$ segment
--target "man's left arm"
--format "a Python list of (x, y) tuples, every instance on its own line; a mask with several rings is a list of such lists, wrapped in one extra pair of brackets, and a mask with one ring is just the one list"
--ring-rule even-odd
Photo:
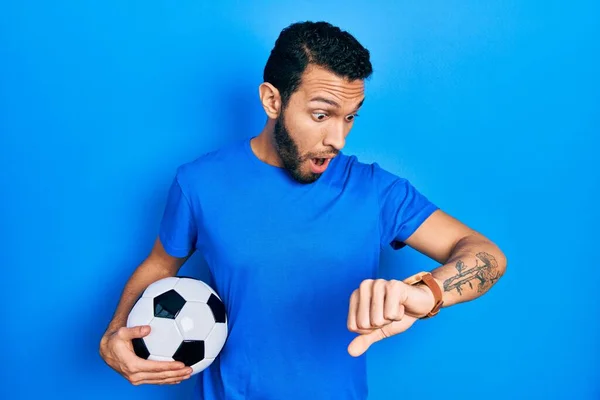
[[(472, 300), (485, 294), (505, 273), (507, 264), (506, 257), (496, 244), (481, 234), (471, 229), (461, 222), (442, 211), (437, 209), (405, 242), (407, 245), (437, 261), (443, 265), (430, 271), (442, 291), (443, 297), (443, 307), (445, 307)], [(433, 307), (433, 295), (431, 295), (431, 304)], [(423, 284), (419, 284), (423, 289), (427, 287)]]
[[(490, 240), (444, 212), (438, 209), (429, 216), (403, 243), (437, 261), (443, 265), (430, 271), (434, 279), (433, 284), (438, 286), (442, 294), (443, 308), (474, 299), (483, 295), (496, 283), (505, 272), (507, 261), (502, 251)], [(360, 334), (349, 344), (348, 351), (352, 356), (358, 356), (364, 353), (373, 343), (405, 331), (411, 327), (415, 321), (429, 314), (436, 304), (433, 292), (425, 283), (410, 284), (400, 280), (365, 279), (351, 295), (347, 322), (349, 330)]]

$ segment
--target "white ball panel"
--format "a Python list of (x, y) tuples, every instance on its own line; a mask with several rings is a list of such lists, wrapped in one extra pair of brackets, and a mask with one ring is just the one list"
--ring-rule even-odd
[(212, 312), (207, 304), (198, 302), (191, 302), (187, 301), (177, 316), (176, 319), (177, 324), (185, 340), (204, 340), (212, 329), (215, 324), (214, 318)]
[(187, 301), (191, 301), (207, 303), (211, 293), (216, 294), (210, 286), (203, 282), (199, 280), (187, 278), (179, 278), (179, 280), (175, 286), (175, 290)]
[(228, 333), (228, 328), (227, 324), (223, 323), (216, 323), (214, 327), (211, 331), (208, 336), (205, 340), (205, 358), (216, 358), (222, 349), (226, 341)]
[(154, 282), (148, 286), (144, 292), (142, 297), (146, 298), (147, 297), (153, 298), (173, 288), (178, 282), (179, 278), (175, 277), (167, 277)]
[(171, 362), (175, 360), (171, 357), (167, 357), (155, 355), (151, 354), (148, 358), (148, 360), (159, 361), (169, 361)]
[(214, 362), (214, 359), (206, 358), (201, 361), (191, 366), (192, 370), (193, 370), (192, 375), (194, 375), (202, 371), (207, 368)]
[(166, 357), (171, 357), (180, 345), (182, 341), (182, 337), (177, 327), (177, 325), (173, 319), (159, 318), (155, 318), (150, 322), (151, 332), (144, 338), (147, 348), (151, 355), (156, 355)]
[(130, 312), (128, 316), (126, 327), (133, 327), (141, 325), (146, 325), (150, 323), (154, 316), (153, 307), (153, 299), (149, 298), (145, 298), (141, 297), (136, 303)]

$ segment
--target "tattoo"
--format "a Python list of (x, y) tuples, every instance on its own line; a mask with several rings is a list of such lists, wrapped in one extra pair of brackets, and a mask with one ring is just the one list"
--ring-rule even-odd
[[(449, 291), (456, 289), (461, 296), (462, 294), (462, 286), (468, 284), (471, 289), (473, 289), (472, 279), (480, 281), (477, 288), (477, 292), (482, 293), (488, 290), (500, 277), (500, 273), (497, 262), (493, 256), (485, 252), (481, 252), (475, 255), (479, 260), (476, 261), (476, 265), (468, 270), (462, 260), (457, 261), (456, 268), (458, 270), (459, 274), (444, 281), (444, 290)], [(480, 259), (483, 263), (483, 266), (478, 263)]]

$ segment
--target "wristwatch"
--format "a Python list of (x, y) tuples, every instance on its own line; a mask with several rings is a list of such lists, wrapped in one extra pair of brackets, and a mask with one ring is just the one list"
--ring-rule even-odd
[(410, 277), (405, 279), (403, 282), (410, 285), (415, 285), (421, 282), (428, 286), (432, 293), (434, 297), (434, 305), (431, 311), (426, 315), (420, 318), (425, 319), (434, 316), (439, 313), (439, 311), (443, 304), (443, 294), (440, 287), (435, 280), (430, 272), (423, 271), (425, 272), (420, 272)]

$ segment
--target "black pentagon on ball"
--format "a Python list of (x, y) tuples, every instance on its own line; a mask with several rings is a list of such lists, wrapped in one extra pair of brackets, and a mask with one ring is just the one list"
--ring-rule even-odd
[(225, 306), (219, 298), (213, 294), (211, 294), (207, 302), (207, 303), (211, 310), (214, 316), (215, 322), (220, 323), (226, 323), (226, 315)]
[(198, 362), (203, 360), (205, 355), (205, 345), (204, 341), (186, 340), (181, 343), (179, 347), (174, 354), (172, 358), (176, 361), (183, 362), (186, 366), (190, 366)]
[(185, 304), (186, 302), (184, 298), (178, 293), (172, 289), (154, 298), (154, 316), (162, 318), (175, 319), (178, 314)]
[(146, 359), (150, 356), (150, 353), (147, 348), (142, 338), (133, 338), (132, 341), (133, 348), (136, 355), (141, 358)]

